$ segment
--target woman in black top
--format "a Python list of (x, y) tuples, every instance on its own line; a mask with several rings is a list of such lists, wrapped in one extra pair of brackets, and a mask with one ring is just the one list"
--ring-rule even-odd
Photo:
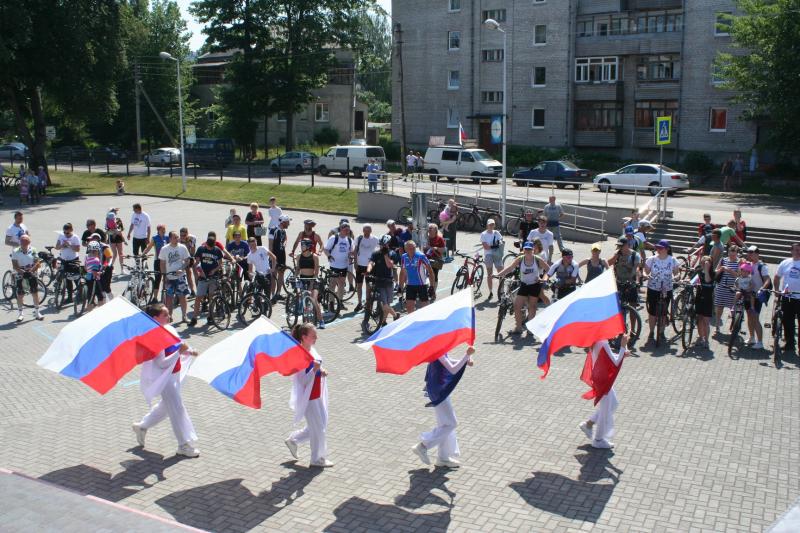
[(699, 282), (696, 288), (695, 307), (697, 318), (698, 337), (697, 346), (708, 348), (708, 341), (710, 326), (710, 319), (713, 313), (714, 287), (714, 282), (715, 276), (713, 270), (713, 263), (710, 256), (703, 256), (700, 261)]
[(258, 246), (262, 245), (262, 237), (264, 229), (263, 226), (264, 219), (262, 214), (259, 210), (259, 206), (255, 203), (250, 203), (250, 209), (245, 218), (245, 222), (247, 233), (247, 238), (255, 238)]
[(300, 242), (301, 248), (301, 254), (296, 258), (295, 263), (297, 275), (301, 281), (303, 289), (309, 291), (314, 305), (319, 328), (323, 330), (325, 326), (322, 317), (321, 311), (318, 302), (318, 292), (316, 280), (319, 274), (319, 256), (313, 253), (313, 241), (305, 239)]

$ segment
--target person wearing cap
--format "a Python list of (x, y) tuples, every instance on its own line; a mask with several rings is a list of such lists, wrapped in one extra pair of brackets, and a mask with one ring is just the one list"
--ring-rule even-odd
[(330, 237), (324, 246), (323, 250), (329, 261), (331, 270), (334, 275), (331, 278), (333, 289), (340, 300), (343, 298), (345, 281), (353, 255), (354, 247), (353, 239), (350, 235), (350, 226), (346, 219), (342, 219), (346, 221), (341, 222), (338, 233)]
[(267, 210), (269, 218), (268, 228), (270, 232), (279, 226), (280, 222), (280, 218), (283, 214), (282, 209), (276, 205), (276, 198), (272, 196), (269, 200), (269, 206)]
[(332, 228), (328, 233), (327, 238), (337, 235), (341, 230), (343, 224), (347, 226), (347, 230), (349, 233), (349, 226), (350, 222), (348, 218), (340, 218), (339, 222), (336, 227)]
[[(356, 287), (357, 305), (353, 312), (360, 312), (363, 308), (363, 297), (362, 292), (365, 276), (371, 257), (378, 248), (379, 244), (378, 238), (372, 235), (372, 225), (368, 223), (362, 226), (362, 234), (357, 237), (355, 242), (354, 251), (356, 275)], [(367, 292), (370, 290), (368, 285)]]
[(555, 275), (555, 288), (556, 298), (561, 299), (575, 291), (579, 277), (579, 268), (577, 263), (573, 259), (573, 253), (571, 249), (565, 248), (561, 253), (561, 260), (551, 265), (547, 273), (545, 281), (552, 279)]
[(131, 240), (133, 234), (132, 249), (132, 255), (139, 255), (147, 246), (151, 237), (151, 219), (149, 215), (142, 210), (141, 204), (137, 203), (132, 205), (133, 213), (127, 235), (127, 240)]
[[(680, 266), (676, 259), (670, 254), (670, 242), (663, 238), (655, 245), (656, 255), (649, 257), (644, 264), (644, 272), (648, 275), (646, 303), (648, 314), (649, 333), (647, 343), (655, 342), (655, 329), (659, 311), (658, 306), (659, 299), (662, 293), (666, 293), (667, 301), (672, 301), (672, 295), (674, 278), (680, 271)], [(668, 306), (664, 306), (661, 321), (666, 328)], [(658, 333), (663, 336), (663, 329), (660, 328)]]
[(486, 230), (481, 233), (480, 239), (484, 254), (484, 260), (487, 271), (486, 279), (489, 292), (487, 301), (491, 300), (493, 296), (493, 270), (496, 266), (498, 272), (503, 269), (503, 262), (504, 242), (501, 233), (495, 229), (495, 220), (490, 218), (486, 223)]
[(141, 254), (146, 255), (154, 249), (154, 254), (153, 269), (155, 273), (154, 280), (152, 297), (151, 301), (155, 302), (159, 300), (162, 277), (162, 272), (161, 268), (160, 253), (163, 247), (169, 243), (169, 238), (167, 235), (165, 224), (157, 224), (157, 233), (151, 239), (147, 246)]
[(632, 237), (636, 240), (636, 244), (634, 248), (640, 255), (642, 262), (644, 262), (646, 258), (645, 253), (648, 250), (655, 250), (654, 245), (647, 241), (647, 234), (653, 232), (655, 229), (654, 225), (648, 220), (640, 220), (636, 229)]
[(639, 303), (638, 292), (638, 285), (640, 274), (641, 257), (631, 249), (632, 239), (621, 237), (616, 244), (617, 250), (615, 254), (607, 260), (607, 265), (613, 268), (621, 301), (635, 306)]
[(559, 250), (563, 252), (564, 248), (563, 242), (560, 231), (560, 219), (564, 216), (565, 212), (560, 204), (556, 202), (556, 197), (552, 194), (548, 199), (548, 203), (542, 208), (542, 212), (546, 218), (547, 222), (547, 228), (553, 233), (555, 240), (558, 244)]
[(760, 322), (759, 315), (764, 304), (767, 303), (771, 294), (769, 290), (772, 286), (768, 267), (760, 259), (760, 251), (757, 246), (751, 245), (745, 249), (745, 256), (752, 269), (752, 276), (753, 290), (755, 294), (754, 305), (747, 314), (747, 322), (750, 340), (754, 349), (763, 349), (763, 329)]
[(601, 274), (607, 269), (609, 268), (608, 262), (600, 257), (600, 253), (602, 248), (600, 243), (598, 242), (591, 245), (591, 257), (583, 260), (578, 264), (579, 268), (585, 266), (587, 267), (587, 271), (586, 282), (588, 283)]
[(188, 325), (192, 326), (196, 325), (200, 314), (201, 306), (206, 297), (210, 298), (218, 288), (218, 280), (223, 264), (223, 258), (233, 260), (232, 256), (218, 243), (215, 231), (210, 231), (207, 235), (207, 240), (197, 247), (195, 254), (196, 263), (195, 272), (197, 280), (197, 289), (192, 318)]
[[(345, 218), (341, 218), (338, 226), (330, 231), (328, 235), (328, 239), (339, 234), (343, 231), (352, 243), (355, 239), (349, 219)], [(355, 265), (354, 267), (355, 258), (354, 254), (351, 254), (351, 258), (348, 264), (346, 278), (350, 292), (355, 292)]]
[(553, 256), (555, 238), (553, 232), (547, 229), (547, 219), (543, 216), (539, 216), (537, 219), (537, 227), (531, 230), (528, 234), (526, 240), (530, 242), (537, 240), (541, 241), (544, 251), (544, 259), (549, 262)]
[[(794, 242), (791, 246), (791, 256), (781, 262), (776, 271), (773, 281), (774, 285), (780, 292), (784, 293), (784, 297), (781, 301), (781, 307), (783, 314), (783, 320), (785, 344), (783, 350), (788, 353), (795, 353), (796, 348), (795, 339), (795, 328), (796, 322), (800, 322), (800, 242)], [(780, 350), (775, 350), (775, 365), (780, 367)]]
[[(534, 254), (534, 243), (527, 241), (523, 245), (523, 253), (519, 256), (506, 268), (499, 270), (497, 276), (500, 280), (515, 271), (521, 283), (520, 287), (514, 300), (515, 328), (511, 334), (518, 335), (523, 332), (523, 324), (535, 316), (539, 299), (541, 294), (541, 274), (549, 269), (550, 265), (541, 257)], [(523, 313), (523, 308), (527, 308), (527, 314)]]
[(273, 304), (277, 300), (280, 290), (284, 285), (284, 278), (286, 266), (286, 256), (287, 230), (290, 224), (291, 218), (287, 215), (281, 215), (278, 221), (278, 225), (271, 233), (269, 237), (269, 244), (268, 249), (276, 256), (276, 267), (275, 274), (272, 278)]
[(15, 274), (16, 290), (16, 296), (19, 312), (16, 322), (22, 322), (24, 318), (23, 313), (24, 306), (23, 301), (26, 291), (30, 292), (34, 305), (34, 310), (33, 315), (36, 320), (44, 320), (39, 309), (40, 304), (38, 291), (37, 272), (41, 263), (37, 250), (31, 246), (31, 240), (30, 236), (26, 234), (22, 234), (19, 238), (19, 246), (15, 248), (11, 255), (12, 267)]
[(302, 240), (310, 240), (312, 243), (312, 253), (316, 253), (323, 248), (323, 243), (321, 237), (313, 230), (317, 223), (311, 219), (305, 219), (303, 229), (298, 233), (291, 250), (290, 256), (294, 258), (296, 254), (296, 249)]
[(238, 232), (240, 236), (245, 236), (247, 233), (247, 227), (242, 223), (241, 218), (237, 213), (231, 217), (232, 221), (231, 225), (227, 226), (226, 230), (225, 241), (225, 246), (227, 246), (233, 239), (234, 232)]

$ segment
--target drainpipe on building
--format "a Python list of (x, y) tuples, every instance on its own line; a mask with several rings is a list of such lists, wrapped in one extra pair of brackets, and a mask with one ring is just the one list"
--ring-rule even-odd
[[(681, 45), (680, 53), (681, 67), (681, 73), (679, 81), (679, 104), (678, 113), (680, 116), (683, 105), (683, 100), (682, 100), (685, 60), (685, 55), (684, 57), (686, 34), (685, 27), (687, 16), (686, 10), (687, 6), (686, 0), (683, 0), (682, 5)], [(674, 163), (677, 164), (680, 158), (680, 145), (681, 139), (680, 130), (682, 126), (679, 124), (675, 131), (676, 136), (675, 145), (675, 159)]]

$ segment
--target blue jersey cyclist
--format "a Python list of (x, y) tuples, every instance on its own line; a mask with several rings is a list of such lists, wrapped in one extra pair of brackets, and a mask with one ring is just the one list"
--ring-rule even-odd
[(427, 283), (430, 279), (430, 288), (435, 292), (436, 284), (433, 270), (429, 260), (423, 253), (417, 250), (416, 244), (412, 239), (405, 243), (405, 251), (400, 260), (401, 268), (399, 282), (401, 289), (405, 286), (406, 296), (406, 311), (411, 314), (417, 308), (417, 299), (420, 303), (419, 307), (424, 307), (429, 301), (428, 287)]

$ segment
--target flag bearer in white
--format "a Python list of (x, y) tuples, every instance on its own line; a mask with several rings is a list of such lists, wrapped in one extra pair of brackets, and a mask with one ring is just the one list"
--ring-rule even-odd
[[(176, 454), (188, 457), (199, 457), (199, 451), (195, 446), (197, 435), (181, 397), (181, 385), (189, 366), (181, 363), (181, 356), (197, 356), (198, 352), (190, 348), (185, 342), (176, 347), (162, 351), (153, 359), (143, 364), (140, 381), (141, 389), (149, 404), (157, 396), (161, 396), (160, 400), (140, 422), (133, 424), (133, 430), (140, 446), (145, 447), (145, 432), (169, 416), (173, 431), (178, 441), (179, 446)], [(170, 323), (169, 310), (161, 303), (148, 305), (146, 313), (177, 337), (179, 336)]]
[(326, 432), (328, 417), (328, 400), (326, 380), (327, 373), (325, 369), (321, 367), (321, 357), (314, 347), (317, 337), (317, 330), (311, 323), (296, 324), (292, 331), (292, 336), (314, 357), (314, 363), (304, 370), (296, 372), (293, 376), (293, 386), (289, 405), (295, 412), (294, 424), (299, 423), (304, 416), (306, 420), (306, 426), (299, 430), (292, 432), (285, 442), (294, 459), (298, 459), (297, 450), (298, 445), (308, 441), (311, 449), (311, 456), (310, 467), (330, 467), (335, 464), (327, 459), (327, 451)]
[(450, 399), (450, 395), (463, 374), (465, 365), (472, 366), (473, 362), (471, 358), (475, 351), (474, 347), (469, 346), (464, 356), (459, 360), (451, 359), (447, 353), (429, 364), (426, 374), (426, 393), (430, 401), (428, 405), (434, 407), (437, 424), (433, 430), (421, 434), (419, 443), (411, 449), (426, 465), (431, 463), (427, 452), (433, 448), (438, 448), (438, 458), (435, 465), (450, 468), (460, 468), (460, 463), (457, 459), (460, 454), (455, 430), (457, 425), (457, 420)]
[(607, 341), (598, 341), (592, 346), (590, 353), (592, 361), (591, 376), (587, 375), (589, 369), (584, 368), (583, 380), (592, 386), (592, 391), (587, 392), (583, 397), (587, 399), (598, 398), (595, 411), (587, 420), (579, 424), (579, 427), (591, 441), (592, 448), (609, 449), (614, 447), (614, 443), (609, 440), (614, 435), (614, 422), (613, 415), (619, 404), (613, 385), (618, 373), (624, 356), (629, 353), (627, 349), (629, 338), (626, 333), (621, 339), (619, 352), (615, 353)]

